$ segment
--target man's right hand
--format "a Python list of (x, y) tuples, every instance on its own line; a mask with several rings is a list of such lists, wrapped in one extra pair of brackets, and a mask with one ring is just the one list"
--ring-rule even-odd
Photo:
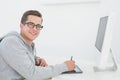
[(67, 66), (69, 71), (70, 71), (74, 70), (75, 66), (75, 61), (71, 60), (66, 61), (64, 62)]

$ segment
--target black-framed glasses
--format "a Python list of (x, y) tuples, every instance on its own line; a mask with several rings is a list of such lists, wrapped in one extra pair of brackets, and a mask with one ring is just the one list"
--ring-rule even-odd
[(24, 22), (24, 26), (26, 24), (29, 28), (34, 28), (36, 25), (36, 29), (39, 30), (40, 30), (44, 27), (42, 25), (38, 24), (35, 25), (33, 22), (27, 22), (25, 23)]

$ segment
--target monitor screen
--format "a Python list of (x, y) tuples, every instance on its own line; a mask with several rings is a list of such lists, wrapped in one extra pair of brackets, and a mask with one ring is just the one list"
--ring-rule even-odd
[(106, 30), (107, 23), (108, 19), (108, 16), (105, 16), (100, 18), (99, 26), (96, 39), (95, 46), (100, 52), (102, 51), (103, 41), (104, 43), (104, 38)]

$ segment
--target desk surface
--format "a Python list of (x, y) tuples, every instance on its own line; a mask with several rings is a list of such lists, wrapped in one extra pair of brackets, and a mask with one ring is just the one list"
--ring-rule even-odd
[[(79, 62), (79, 64), (77, 63), (78, 66), (82, 69), (83, 73), (81, 74), (62, 74), (58, 76), (52, 78), (52, 80), (120, 80), (120, 66), (119, 66), (117, 71), (109, 71), (99, 72), (95, 72), (93, 68), (93, 64), (89, 64), (89, 62), (87, 62), (81, 61), (81, 63), (78, 59), (77, 62)], [(59, 60), (61, 61), (65, 60), (63, 59)], [(49, 60), (51, 60), (50, 57)], [(55, 63), (54, 61), (53, 65)], [(52, 60), (51, 63), (53, 62)]]
[(83, 71), (83, 73), (81, 74), (63, 74), (55, 77), (51, 80), (120, 80), (120, 70), (119, 69), (116, 71), (110, 71), (98, 72), (94, 72), (93, 66), (91, 65), (87, 65), (85, 66), (81, 66), (81, 68)]

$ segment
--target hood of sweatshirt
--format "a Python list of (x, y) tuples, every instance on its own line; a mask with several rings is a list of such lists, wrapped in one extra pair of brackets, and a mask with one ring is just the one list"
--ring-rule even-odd
[[(20, 34), (21, 33), (19, 33), (15, 31), (12, 31), (10, 32), (5, 35), (1, 37), (0, 38), (0, 42), (6, 37), (10, 36), (14, 36), (20, 39), (27, 45), (31, 46), (31, 45), (30, 45), (24, 40)], [(34, 45), (34, 43), (32, 43), (32, 46), (35, 46)]]

